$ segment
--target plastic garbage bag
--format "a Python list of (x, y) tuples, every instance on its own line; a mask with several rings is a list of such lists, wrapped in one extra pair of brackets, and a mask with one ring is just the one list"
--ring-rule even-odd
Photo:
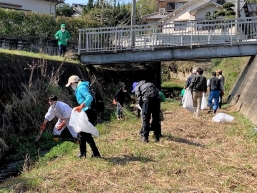
[(93, 134), (95, 136), (99, 136), (99, 132), (96, 127), (93, 126), (88, 120), (88, 118), (85, 112), (84, 111), (78, 112), (73, 109), (71, 115), (69, 123), (69, 125), (71, 125), (77, 133), (81, 132), (82, 131), (84, 132)]
[(207, 100), (205, 96), (205, 93), (203, 93), (201, 105), (201, 110), (207, 109), (208, 108), (207, 104)]
[(234, 117), (231, 116), (227, 114), (223, 113), (219, 113), (215, 115), (212, 119), (213, 122), (220, 122), (218, 123), (223, 122), (223, 123), (226, 122), (230, 122), (234, 120)]
[(194, 112), (193, 103), (192, 95), (191, 90), (188, 89), (187, 88), (183, 97), (184, 98), (183, 107), (184, 109), (185, 107), (188, 111), (193, 112)]

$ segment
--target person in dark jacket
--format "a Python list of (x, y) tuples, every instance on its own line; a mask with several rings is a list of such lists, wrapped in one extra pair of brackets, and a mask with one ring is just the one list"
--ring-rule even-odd
[[(186, 88), (184, 89), (188, 88), (191, 83), (191, 82), (193, 78), (196, 74), (196, 69), (191, 69), (191, 75), (187, 78), (186, 83), (184, 88)], [(192, 93), (192, 90), (191, 91)]]
[[(89, 83), (88, 81), (84, 81), (82, 82), (78, 76), (74, 75), (73, 75), (69, 77), (68, 82), (66, 85), (68, 88), (70, 85), (75, 92), (75, 94), (77, 101), (80, 105), (76, 107), (75, 106), (75, 111), (81, 112), (82, 110), (86, 113), (88, 117), (88, 121), (94, 126), (96, 125), (97, 115), (97, 114), (90, 106), (93, 100), (93, 98), (91, 94), (90, 95)], [(88, 143), (91, 148), (92, 152), (92, 156), (90, 157), (101, 157), (97, 147), (91, 133), (88, 133), (82, 131), (78, 133), (78, 138), (80, 150), (80, 154), (78, 156), (79, 158), (86, 157), (86, 142)]]
[(198, 68), (196, 72), (197, 72), (195, 76), (193, 78), (188, 88), (186, 89), (192, 89), (193, 91), (193, 105), (195, 113), (195, 114), (198, 118), (200, 115), (200, 111), (202, 98), (203, 92), (206, 93), (207, 91), (207, 82), (206, 77), (203, 76), (203, 70), (200, 68)]
[(122, 120), (123, 118), (123, 105), (126, 97), (130, 99), (131, 101), (132, 99), (128, 93), (127, 90), (126, 85), (123, 85), (116, 93), (114, 96), (115, 102), (116, 100), (117, 108), (117, 118), (118, 120)]
[(224, 93), (225, 89), (225, 78), (223, 74), (222, 76), (222, 70), (218, 70), (217, 72), (217, 76), (220, 80), (223, 85), (223, 89), (224, 88), (221, 92), (220, 95), (219, 108), (221, 109), (222, 104), (222, 100)]
[[(135, 93), (136, 98), (142, 110), (142, 127), (140, 133), (142, 142), (149, 142), (148, 140), (150, 128), (150, 125), (151, 125), (151, 129), (155, 132), (154, 133), (155, 142), (159, 142), (161, 133), (161, 127), (159, 115), (160, 115), (160, 98), (158, 89), (152, 84), (154, 83), (146, 82), (145, 80), (141, 80), (143, 81), (133, 83), (132, 88), (133, 88), (132, 92)], [(152, 116), (152, 120), (151, 124), (150, 123), (150, 120)]]
[[(219, 106), (219, 99), (221, 91), (225, 90), (224, 89), (223, 85), (221, 81), (217, 76), (216, 78), (216, 72), (212, 72), (212, 76), (207, 82), (207, 86), (209, 87), (210, 91), (210, 93), (208, 99), (208, 106), (210, 107), (210, 111), (211, 113), (212, 109), (215, 114)], [(214, 105), (212, 102), (214, 99)]]

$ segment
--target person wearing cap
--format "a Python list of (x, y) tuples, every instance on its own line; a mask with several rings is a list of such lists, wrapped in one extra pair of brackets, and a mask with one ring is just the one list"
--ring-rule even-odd
[[(132, 93), (135, 93), (135, 95), (140, 106), (142, 110), (142, 127), (140, 133), (142, 142), (149, 142), (148, 140), (150, 129), (154, 131), (154, 134), (155, 142), (159, 142), (161, 133), (160, 114), (160, 97), (158, 89), (152, 84), (154, 83), (147, 82), (143, 80), (139, 82), (134, 82), (132, 85)], [(152, 116), (152, 121), (150, 124), (150, 120)]]
[(66, 26), (65, 24), (61, 24), (61, 29), (56, 32), (55, 36), (56, 40), (58, 40), (59, 55), (62, 56), (64, 56), (66, 51), (67, 44), (70, 39), (70, 33), (66, 30)]
[(126, 85), (122, 85), (119, 89), (114, 96), (115, 102), (116, 100), (117, 108), (117, 119), (119, 120), (123, 120), (123, 105), (126, 97), (130, 99), (131, 100), (133, 100), (130, 96), (127, 91), (127, 89)]
[(45, 114), (45, 118), (41, 126), (40, 125), (40, 130), (44, 130), (46, 126), (47, 122), (51, 121), (54, 117), (57, 117), (58, 119), (57, 123), (56, 123), (53, 131), (54, 137), (54, 139), (58, 139), (63, 130), (67, 127), (70, 133), (75, 140), (77, 140), (77, 134), (73, 127), (69, 125), (70, 116), (72, 111), (72, 108), (67, 104), (58, 100), (58, 99), (55, 95), (51, 95), (48, 99), (50, 106), (47, 113)]
[[(75, 107), (74, 110), (80, 112), (83, 110), (87, 115), (88, 116), (88, 120), (91, 124), (95, 126), (97, 118), (97, 114), (90, 106), (93, 100), (93, 98), (91, 94), (90, 93), (90, 85), (88, 81), (81, 81), (79, 77), (75, 75), (73, 75), (69, 77), (68, 82), (66, 85), (66, 87), (72, 86), (70, 87), (75, 91), (75, 95), (78, 103), (79, 103), (79, 106)], [(90, 157), (101, 157), (97, 147), (91, 133), (87, 133), (82, 131), (77, 135), (79, 143), (80, 153), (78, 156), (79, 158), (86, 157), (86, 143), (88, 143), (91, 148), (92, 152), (92, 156)]]
[[(225, 78), (222, 74), (222, 70), (218, 70), (217, 73), (218, 80), (219, 78), (220, 80), (223, 85), (224, 89), (225, 88)], [(222, 90), (220, 93), (219, 108), (221, 109), (223, 94), (224, 96), (224, 90), (223, 88), (223, 92)]]

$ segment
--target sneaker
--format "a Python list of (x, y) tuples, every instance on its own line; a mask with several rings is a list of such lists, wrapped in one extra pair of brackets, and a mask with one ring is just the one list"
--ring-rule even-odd
[(86, 157), (86, 154), (84, 153), (80, 153), (77, 157), (79, 158)]
[(217, 110), (214, 110), (213, 113), (216, 114)]
[(100, 155), (96, 155), (92, 154), (91, 157), (92, 158), (101, 158), (101, 156)]
[(145, 137), (141, 137), (141, 141), (145, 143), (148, 143), (149, 142), (147, 138)]

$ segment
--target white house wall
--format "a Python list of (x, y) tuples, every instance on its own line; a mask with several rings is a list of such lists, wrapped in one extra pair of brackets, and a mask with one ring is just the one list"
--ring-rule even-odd
[(205, 19), (205, 16), (207, 12), (210, 12), (211, 16), (213, 15), (213, 11), (220, 10), (220, 8), (215, 7), (217, 6), (212, 5), (208, 5), (202, 9), (197, 10), (196, 16), (196, 20), (203, 19)]
[(4, 0), (0, 0), (0, 3), (13, 4), (17, 5), (21, 5), (20, 9), (25, 10), (27, 10), (40, 13), (51, 14), (55, 15), (55, 7), (56, 3), (48, 1), (38, 0)]
[(176, 13), (175, 12), (175, 17), (174, 15), (170, 15), (172, 16), (166, 20), (165, 20), (163, 24), (167, 24), (172, 22), (174, 21), (191, 20), (189, 11), (195, 9), (195, 8), (200, 6), (206, 3), (206, 1), (199, 0), (197, 1), (192, 2), (192, 4), (187, 6), (182, 10)]

